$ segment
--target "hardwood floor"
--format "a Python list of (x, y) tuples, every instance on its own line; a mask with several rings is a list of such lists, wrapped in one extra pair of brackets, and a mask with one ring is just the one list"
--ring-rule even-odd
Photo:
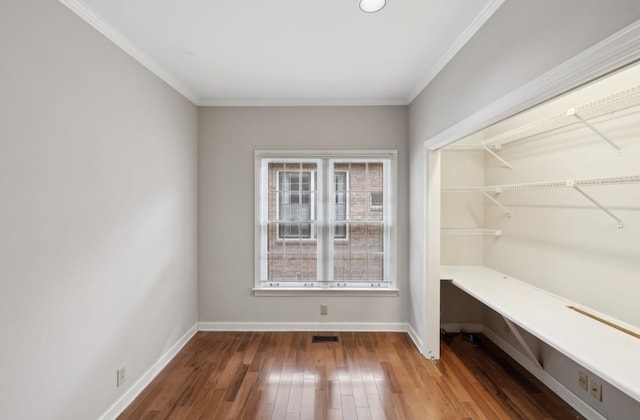
[(426, 360), (416, 350), (408, 335), (401, 333), (322, 333), (318, 335), (338, 335), (338, 343), (311, 343), (313, 333), (225, 332), (199, 332), (174, 359), (121, 415), (119, 419), (388, 419), (571, 419), (581, 418), (566, 404), (525, 371), (509, 361), (502, 352), (490, 345), (475, 346), (458, 336), (443, 340), (441, 359), (437, 364)]

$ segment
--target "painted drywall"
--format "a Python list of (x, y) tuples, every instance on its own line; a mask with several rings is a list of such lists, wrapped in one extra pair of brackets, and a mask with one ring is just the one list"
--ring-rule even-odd
[[(199, 318), (203, 322), (265, 323), (285, 322), (407, 323), (408, 301), (407, 269), (408, 261), (408, 132), (408, 108), (404, 106), (392, 107), (272, 107), (252, 108), (206, 107), (199, 110)], [(392, 297), (254, 297), (251, 290), (254, 284), (254, 152), (258, 149), (396, 149), (398, 153), (397, 206), (397, 280), (401, 295)], [(321, 303), (329, 304), (329, 316), (321, 316), (319, 309)]]
[[(636, 184), (615, 186), (583, 187), (584, 190), (622, 220), (624, 227), (618, 229), (616, 221), (577, 192), (571, 189), (514, 192), (501, 194), (500, 201), (512, 210), (512, 218), (506, 218), (496, 206), (487, 203), (486, 224), (503, 229), (504, 234), (499, 240), (486, 243), (485, 261), (487, 265), (574, 301), (640, 329), (640, 317), (636, 298), (640, 293), (637, 275), (640, 270), (640, 249), (637, 245), (640, 237), (640, 186)], [(630, 109), (590, 121), (592, 125), (620, 147), (620, 153), (587, 127), (576, 125), (503, 146), (499, 154), (513, 165), (513, 171), (503, 170), (487, 159), (485, 179), (488, 185), (552, 180), (580, 179), (634, 175), (639, 175), (640, 147), (640, 114), (637, 109)], [(558, 101), (513, 119), (519, 122), (547, 111), (551, 115), (561, 109), (584, 104), (638, 85), (640, 81), (640, 66), (562, 98)]]
[[(0, 419), (94, 419), (99, 417), (164, 353), (195, 324), (197, 311), (196, 220), (197, 177), (196, 166), (197, 136), (197, 108), (132, 59), (57, 1), (3, 0), (0, 15), (0, 219), (0, 372)], [(116, 369), (126, 365), (126, 384), (116, 389)]]
[[(521, 335), (543, 366), (545, 372), (559, 384), (561, 392), (565, 397), (572, 394), (594, 411), (588, 412), (583, 409), (582, 414), (589, 418), (620, 419), (632, 419), (637, 417), (637, 413), (640, 412), (640, 403), (625, 393), (619, 390), (595, 374), (545, 343), (539, 340), (521, 328), (516, 327)], [(486, 335), (499, 337), (499, 341), (503, 341), (516, 351), (521, 353), (521, 358), (527, 359), (518, 341), (510, 331), (501, 315), (487, 307), (483, 307), (482, 330)], [(580, 372), (587, 374), (590, 381), (594, 380), (599, 382), (602, 386), (602, 401), (597, 400), (590, 396), (588, 392), (579, 387), (578, 378)], [(596, 417), (598, 412), (602, 417)]]
[[(635, 0), (618, 0), (614, 7), (610, 2), (571, 0), (561, 2), (547, 0), (534, 2), (507, 1), (501, 7), (410, 105), (410, 213), (411, 235), (409, 280), (411, 296), (410, 322), (423, 341), (435, 343), (430, 337), (438, 330), (427, 331), (426, 325), (436, 324), (420, 317), (428, 313), (427, 302), (437, 300), (440, 296), (430, 296), (425, 293), (426, 254), (430, 251), (425, 239), (428, 222), (424, 220), (426, 212), (425, 190), (428, 186), (425, 143), (431, 137), (548, 71), (640, 18), (640, 11)], [(514, 114), (522, 110), (514, 109)]]
[[(440, 298), (440, 327), (449, 332), (455, 332), (461, 329), (471, 332), (480, 332), (482, 321), (483, 307), (479, 302), (448, 282), (442, 282)], [(470, 150), (441, 150), (441, 188), (465, 188), (484, 184), (485, 164), (484, 151)], [(483, 194), (475, 193), (450, 191), (441, 193), (441, 229), (484, 228), (485, 218), (485, 200)], [(440, 241), (441, 265), (484, 265), (484, 244), (485, 238), (481, 235), (441, 234)]]
[[(484, 228), (485, 215), (484, 210), (485, 199), (481, 193), (475, 193), (451, 191), (441, 193), (441, 229)], [(443, 150), (441, 167), (442, 179), (442, 188), (465, 188), (484, 185), (484, 164), (485, 160), (483, 151), (471, 151)], [(441, 265), (482, 265), (484, 261), (484, 237), (479, 235), (442, 234), (441, 239)]]
[[(483, 246), (472, 240), (459, 245), (464, 249), (474, 248), (478, 254), (484, 253), (484, 264), (624, 322), (626, 327), (638, 329), (638, 316), (635, 301), (640, 289), (634, 280), (640, 268), (640, 251), (636, 246), (640, 231), (640, 195), (636, 184), (620, 186), (584, 187), (586, 191), (620, 217), (624, 223), (624, 229), (617, 229), (615, 221), (572, 189), (533, 191), (503, 192), (497, 196), (501, 203), (511, 210), (512, 217), (506, 217), (504, 211), (486, 199), (484, 226), (503, 230), (501, 238), (487, 237)], [(504, 145), (497, 153), (513, 167), (508, 169), (489, 154), (484, 155), (483, 174), (476, 174), (488, 185), (554, 180), (632, 175), (637, 173), (637, 163), (640, 159), (639, 128), (640, 116), (637, 107), (592, 120), (591, 124), (621, 147), (621, 154), (583, 125), (576, 125)], [(531, 335), (521, 332), (543, 364), (544, 370), (566, 388), (565, 392), (574, 394), (607, 418), (629, 418), (640, 409), (639, 403)], [(486, 129), (475, 140), (493, 136), (522, 125), (636, 86), (639, 82), (640, 68), (636, 66)], [(482, 330), (498, 337), (517, 349), (522, 349), (499, 315), (485, 307), (482, 317), (470, 313), (470, 305), (460, 293), (443, 287), (442, 300), (443, 311), (442, 322), (451, 325), (482, 322)], [(443, 180), (453, 172), (458, 173), (459, 187), (481, 185), (468, 177), (469, 155), (479, 152), (443, 152)], [(579, 370), (604, 383), (603, 402), (596, 401), (576, 385)], [(467, 200), (444, 200), (451, 193), (443, 192), (443, 217), (464, 214), (465, 208), (476, 204), (473, 193), (467, 193)], [(443, 247), (442, 262), (460, 259), (460, 248)], [(463, 259), (458, 264), (469, 263)]]

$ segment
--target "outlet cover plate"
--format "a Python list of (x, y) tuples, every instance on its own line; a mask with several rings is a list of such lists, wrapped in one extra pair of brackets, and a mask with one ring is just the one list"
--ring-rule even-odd
[(588, 386), (588, 376), (587, 374), (583, 372), (579, 372), (578, 383), (579, 387), (585, 391), (588, 391), (589, 387)]
[(590, 390), (590, 395), (595, 399), (599, 401), (602, 401), (602, 384), (597, 381), (593, 380), (591, 381)]
[(117, 387), (119, 387), (125, 382), (126, 378), (126, 367), (122, 367), (122, 368), (117, 370)]

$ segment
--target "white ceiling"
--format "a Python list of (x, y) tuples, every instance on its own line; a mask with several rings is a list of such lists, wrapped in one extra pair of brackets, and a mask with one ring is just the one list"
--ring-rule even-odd
[(197, 105), (362, 105), (407, 104), (414, 98), (488, 19), (504, 0), (389, 0), (381, 12), (370, 14), (361, 12), (354, 0), (59, 0)]

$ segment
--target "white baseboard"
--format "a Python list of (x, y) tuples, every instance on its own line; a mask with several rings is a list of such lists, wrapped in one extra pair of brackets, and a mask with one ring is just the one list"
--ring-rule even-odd
[(198, 325), (198, 331), (268, 331), (279, 332), (284, 331), (295, 332), (308, 331), (312, 332), (317, 331), (333, 331), (337, 332), (348, 331), (358, 332), (365, 331), (408, 332), (407, 323), (354, 323), (332, 322), (200, 322)]
[(407, 324), (407, 332), (412, 340), (415, 346), (422, 355), (424, 356), (424, 345), (418, 334), (415, 330), (411, 324)]
[(525, 354), (521, 352), (493, 331), (485, 326), (482, 329), (482, 333), (505, 352), (550, 389), (582, 415), (589, 419), (607, 420), (599, 413), (559, 382), (555, 378), (545, 371), (536, 366)]
[(149, 384), (160, 372), (176, 355), (184, 346), (197, 332), (197, 324), (192, 327), (169, 349), (127, 390), (123, 394), (98, 420), (109, 420), (116, 419), (124, 410)]
[(447, 324), (441, 324), (441, 328), (448, 333), (457, 333), (463, 330), (469, 333), (481, 333), (483, 330), (483, 325), (480, 323), (449, 323)]
[(200, 322), (192, 327), (168, 350), (114, 403), (106, 411), (98, 420), (112, 420), (117, 418), (149, 384), (160, 372), (177, 354), (192, 337), (199, 331), (327, 331), (344, 332), (348, 331), (359, 332), (373, 331), (388, 332), (404, 332), (408, 333), (418, 350), (422, 353), (422, 342), (413, 328), (408, 323), (343, 323), (339, 322), (329, 323), (302, 322), (298, 323), (238, 322)]

